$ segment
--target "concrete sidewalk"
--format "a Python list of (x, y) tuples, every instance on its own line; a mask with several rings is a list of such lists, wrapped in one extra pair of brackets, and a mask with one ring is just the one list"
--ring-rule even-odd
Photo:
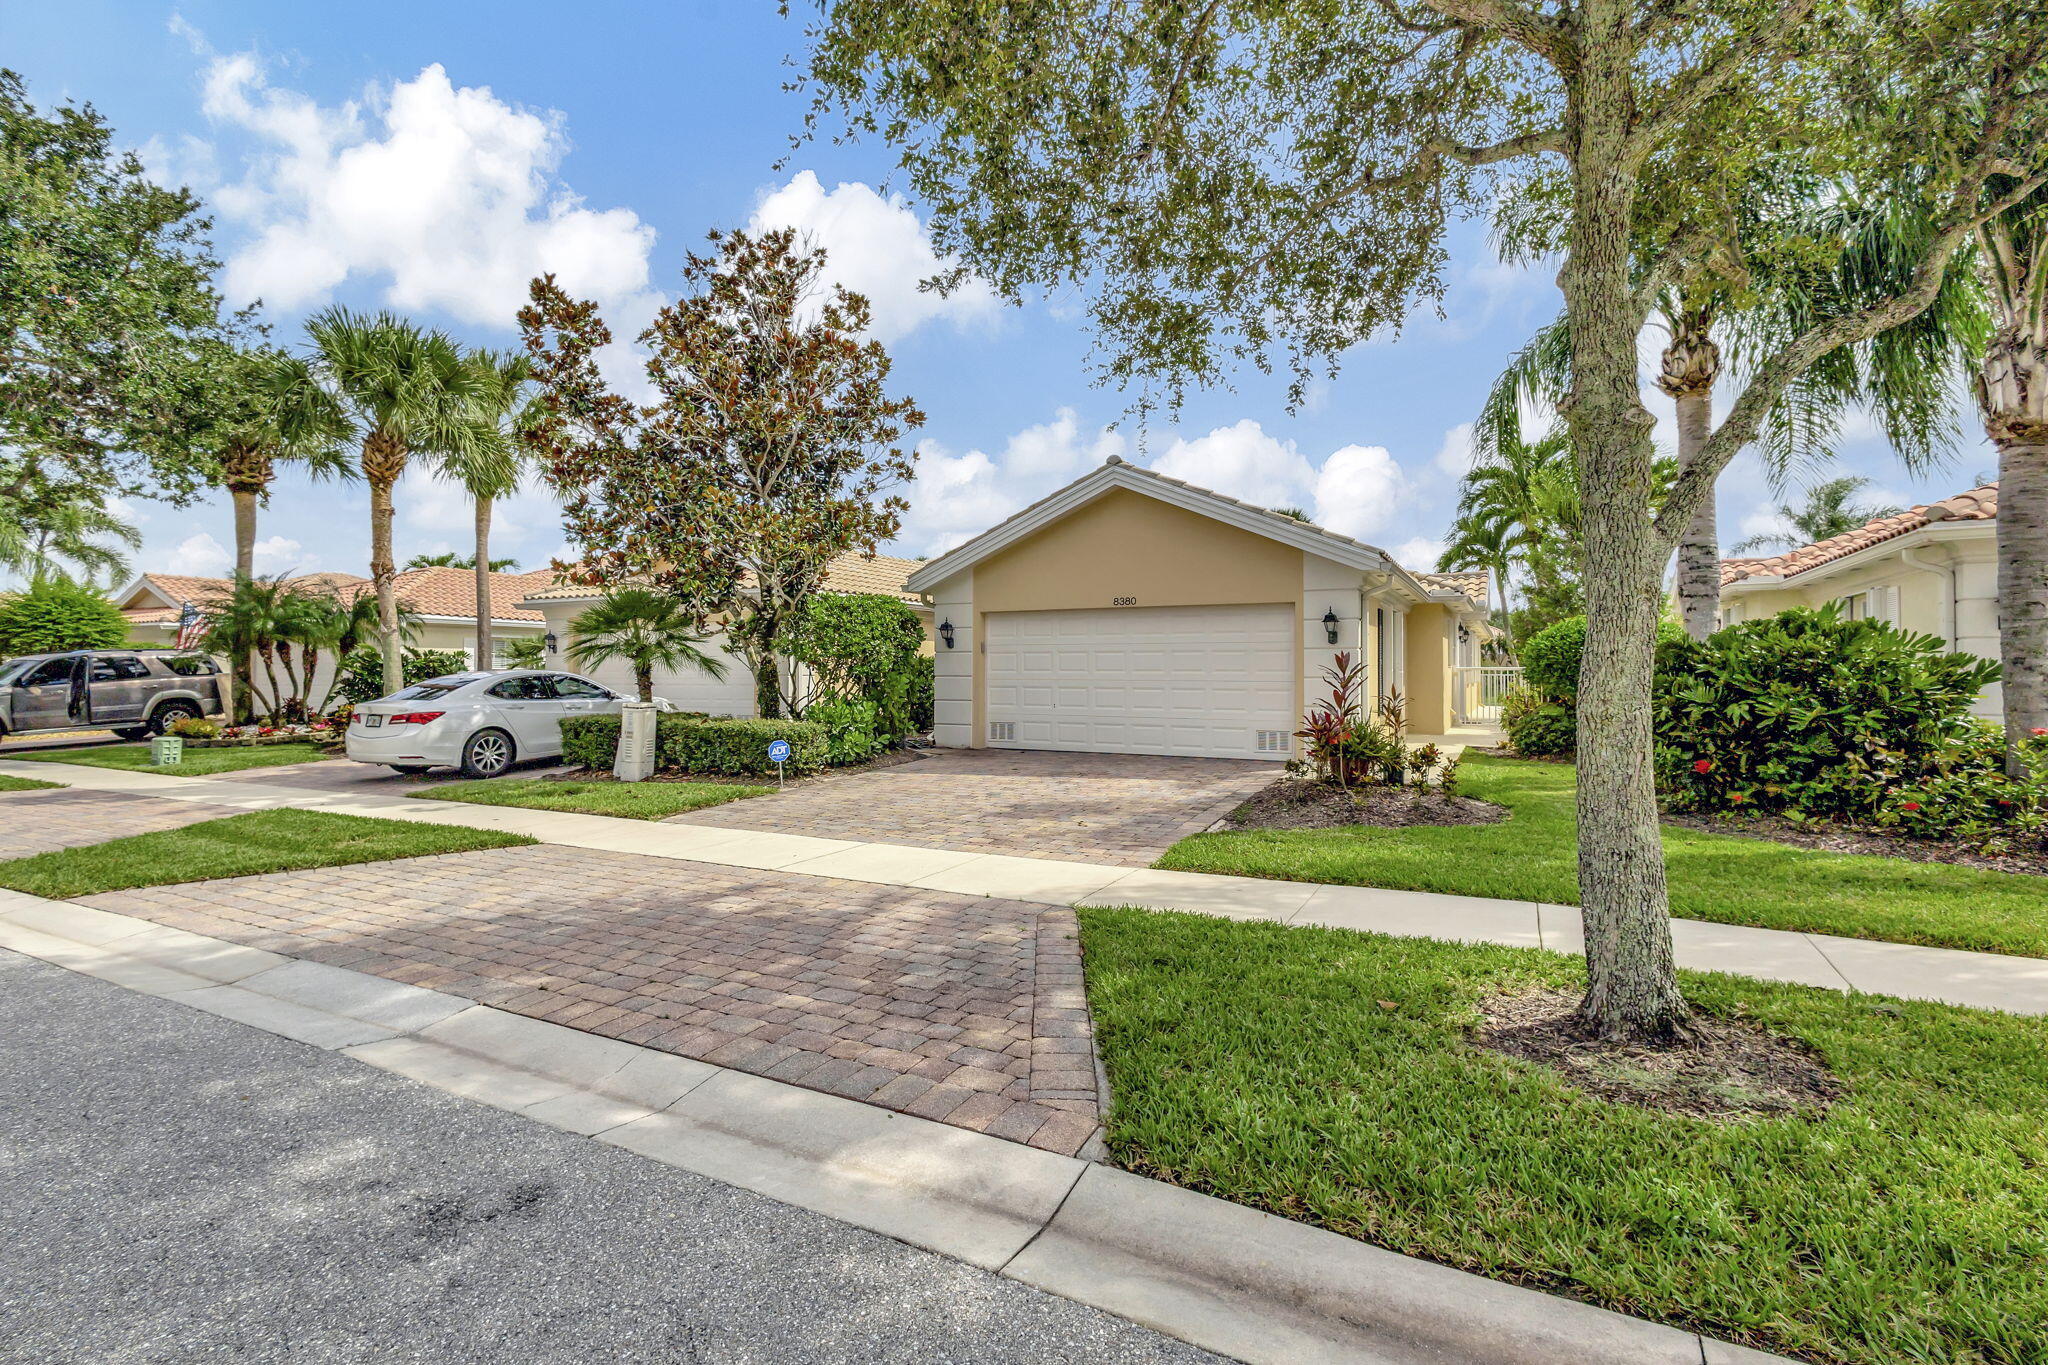
[(1364, 1362), (1398, 1365), (1740, 1365), (1777, 1359), (1699, 1335), (1472, 1275), (1114, 1169), (492, 1009), (452, 995), (285, 957), (90, 908), (0, 890), (0, 947), (282, 1036), (623, 1150), (907, 1242), (1251, 1363)]
[[(61, 781), (81, 789), (125, 792), (233, 811), (288, 807), (505, 830), (555, 844), (1065, 906), (1124, 905), (1449, 940), (1535, 947), (1577, 955), (1584, 948), (1578, 909), (1536, 903), (1110, 866), (1085, 862), (972, 853), (454, 802), (287, 788), (278, 785), (46, 763), (0, 761), (0, 772)], [(1680, 966), (1834, 989), (1878, 993), (2023, 1014), (2048, 1014), (2048, 959), (1970, 952), (1679, 919), (1672, 924)]]

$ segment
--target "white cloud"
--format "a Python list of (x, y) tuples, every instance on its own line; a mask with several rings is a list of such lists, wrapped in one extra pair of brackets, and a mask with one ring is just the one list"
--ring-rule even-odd
[(201, 577), (218, 577), (226, 574), (234, 561), (230, 551), (209, 533), (199, 532), (180, 542), (168, 558), (164, 572), (175, 575)]
[(1385, 447), (1349, 445), (1331, 454), (1316, 474), (1314, 497), (1314, 518), (1324, 529), (1362, 539), (1386, 527), (1407, 500), (1408, 486), (1403, 472)]
[[(397, 520), (405, 534), (399, 557), (401, 561), (415, 553), (468, 552), (474, 545), (474, 503), (467, 491), (457, 482), (419, 467), (402, 482), (396, 498)], [(530, 541), (537, 537), (559, 540), (561, 523), (560, 505), (543, 480), (531, 474), (516, 493), (493, 504), (491, 536), (492, 558), (516, 557), (525, 563)]]
[(304, 554), (302, 542), (279, 535), (273, 535), (255, 543), (253, 547), (253, 565), (256, 573), (276, 573), (280, 572), (301, 573), (310, 571), (318, 566), (318, 557)]
[(895, 544), (906, 552), (939, 554), (963, 542), (1112, 455), (1123, 455), (1127, 444), (1119, 433), (1104, 427), (1086, 434), (1074, 409), (1061, 406), (1050, 422), (1029, 426), (1011, 436), (998, 456), (976, 448), (957, 455), (930, 438), (920, 443), (917, 475), (906, 494), (912, 506)]
[(485, 87), (457, 87), (440, 64), (428, 65), (412, 80), (368, 88), (360, 99), (327, 108), (301, 93), (271, 86), (263, 63), (252, 53), (208, 54), (202, 107), (210, 118), (257, 140), (243, 179), (213, 191), (213, 206), (248, 229), (253, 239), (226, 262), (225, 291), (237, 304), (258, 297), (286, 310), (315, 306), (351, 277), (382, 278), (386, 302), (403, 310), (439, 309), (465, 321), (509, 326), (533, 275), (552, 270), (568, 291), (609, 305), (638, 299), (648, 291), (648, 260), (656, 233), (629, 208), (590, 209), (554, 176), (569, 146), (562, 114), (514, 107)]
[(827, 253), (825, 279), (867, 296), (873, 310), (872, 333), (884, 343), (904, 335), (930, 320), (942, 318), (957, 324), (993, 319), (999, 308), (998, 297), (985, 282), (973, 278), (947, 296), (919, 289), (919, 282), (954, 264), (937, 254), (915, 212), (900, 195), (885, 198), (863, 182), (842, 182), (828, 193), (811, 170), (800, 171), (786, 184), (761, 196), (748, 223), (751, 231), (792, 226)]
[(1432, 462), (1436, 469), (1456, 479), (1462, 479), (1474, 466), (1477, 456), (1474, 438), (1474, 422), (1464, 422), (1447, 429)]
[(1412, 571), (1434, 571), (1445, 547), (1443, 540), (1426, 537), (1415, 537), (1394, 548), (1391, 553), (1396, 562)]
[(1219, 427), (1193, 440), (1180, 438), (1151, 466), (1155, 471), (1258, 506), (1272, 508), (1306, 501), (1316, 473), (1292, 441), (1282, 441), (1266, 433), (1255, 419), (1243, 419), (1229, 427)]

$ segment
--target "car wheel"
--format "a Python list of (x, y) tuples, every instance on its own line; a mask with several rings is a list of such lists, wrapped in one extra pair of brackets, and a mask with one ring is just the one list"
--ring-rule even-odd
[(147, 724), (143, 729), (143, 734), (160, 736), (168, 732), (171, 726), (181, 719), (197, 719), (201, 716), (198, 708), (189, 702), (171, 700), (160, 705), (152, 713)]
[(415, 776), (424, 774), (430, 770), (430, 765), (408, 764), (393, 764), (389, 766), (398, 774), (408, 776)]
[(515, 749), (512, 739), (505, 731), (494, 729), (484, 729), (471, 736), (464, 746), (460, 768), (464, 776), (478, 779), (495, 777), (505, 772), (514, 761)]

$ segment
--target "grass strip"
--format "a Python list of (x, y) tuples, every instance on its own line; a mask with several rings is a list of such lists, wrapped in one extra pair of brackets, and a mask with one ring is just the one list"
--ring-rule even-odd
[(0, 886), (52, 899), (66, 899), (108, 891), (531, 844), (535, 840), (505, 832), (315, 811), (280, 809), (239, 814), (173, 829), (115, 839), (104, 843), (51, 851), (0, 862)]
[(773, 787), (687, 782), (619, 782), (505, 778), (456, 782), (410, 793), (412, 797), (592, 814), (655, 821), (679, 813), (773, 793)]
[[(1696, 920), (2048, 958), (2048, 878), (1875, 856), (1843, 854), (1668, 826), (1663, 831), (1672, 914)], [(1193, 835), (1174, 845), (1155, 865), (1160, 868), (1577, 905), (1574, 769), (1567, 765), (1473, 755), (1461, 767), (1460, 793), (1506, 806), (1513, 814), (1503, 823), (1475, 826), (1229, 831)]]
[(2040, 1121), (2040, 1097), (2048, 1091), (2048, 1020), (1688, 973), (1685, 986), (1697, 1007), (1807, 1041), (1848, 1086), (1827, 1114), (1723, 1124), (1591, 1099), (1555, 1073), (1470, 1047), (1466, 1031), (1488, 993), (1583, 988), (1582, 966), (1556, 954), (1126, 909), (1081, 911), (1087, 990), (1114, 1102), (1107, 1143), (1125, 1168), (1409, 1254), (1761, 1347), (1831, 1362), (2048, 1361), (2048, 1129)]
[(0, 774), (0, 793), (57, 789), (62, 788), (65, 784)]
[(151, 762), (148, 744), (119, 745), (74, 749), (48, 750), (7, 755), (19, 760), (71, 764), (123, 770), (141, 770), (176, 776), (203, 776), (245, 769), (288, 765), (316, 761), (335, 756), (333, 751), (314, 743), (288, 743), (272, 745), (235, 746), (200, 749), (185, 747), (180, 764), (156, 765)]

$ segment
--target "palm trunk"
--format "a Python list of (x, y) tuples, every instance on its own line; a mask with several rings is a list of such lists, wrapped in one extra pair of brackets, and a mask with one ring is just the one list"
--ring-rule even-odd
[(2008, 739), (2008, 773), (2017, 778), (2027, 775), (2018, 741), (2048, 726), (2048, 421), (2000, 424), (2006, 438), (1998, 440), (1999, 482), (1997, 519), (1998, 579), (2003, 718)]
[(651, 703), (654, 699), (653, 694), (653, 675), (651, 667), (642, 662), (636, 662), (635, 669), (636, 686), (639, 701)]
[(1593, 36), (1584, 49), (1584, 70), (1566, 113), (1577, 173), (1566, 260), (1560, 275), (1572, 337), (1572, 387), (1564, 411), (1577, 456), (1584, 534), (1584, 576), (1588, 629), (1579, 687), (1578, 866), (1589, 980), (1579, 1015), (1593, 1032), (1610, 1039), (1662, 1040), (1681, 1029), (1688, 1012), (1675, 975), (1657, 807), (1652, 782), (1650, 684), (1664, 560), (1653, 525), (1650, 495), (1654, 420), (1639, 400), (1636, 342), (1640, 321), (1632, 304), (1630, 236), (1635, 181), (1623, 146), (1634, 101), (1627, 46), (1616, 39), (1630, 21), (1619, 0), (1587, 0), (1582, 25)]
[(394, 583), (396, 569), (393, 542), (393, 489), (404, 468), (406, 453), (404, 444), (380, 430), (366, 438), (362, 455), (362, 471), (369, 486), (371, 505), (371, 573), (378, 606), (378, 638), (381, 655), (384, 693), (387, 697), (403, 688), (403, 677)]
[(476, 667), (483, 670), (492, 666), (491, 626), (492, 616), (491, 573), (489, 567), (489, 542), (493, 505), (490, 498), (477, 497), (475, 501), (474, 534), (476, 613)]
[[(253, 577), (253, 558), (257, 527), (257, 514), (263, 487), (262, 483), (236, 479), (228, 484), (233, 508), (236, 574), (237, 582), (249, 582)], [(246, 721), (254, 715), (250, 697), (253, 681), (250, 657), (245, 653), (231, 660), (231, 686), (233, 714), (238, 721)]]
[[(1712, 433), (1712, 391), (1721, 367), (1719, 350), (1711, 338), (1712, 313), (1707, 307), (1689, 309), (1671, 320), (1672, 339), (1663, 353), (1659, 387), (1676, 401), (1677, 460), (1680, 470), (1691, 468)], [(1716, 627), (1720, 603), (1719, 550), (1715, 501), (1711, 496), (1705, 499), (1678, 542), (1675, 587), (1681, 618), (1688, 635), (1697, 640), (1711, 634)]]

